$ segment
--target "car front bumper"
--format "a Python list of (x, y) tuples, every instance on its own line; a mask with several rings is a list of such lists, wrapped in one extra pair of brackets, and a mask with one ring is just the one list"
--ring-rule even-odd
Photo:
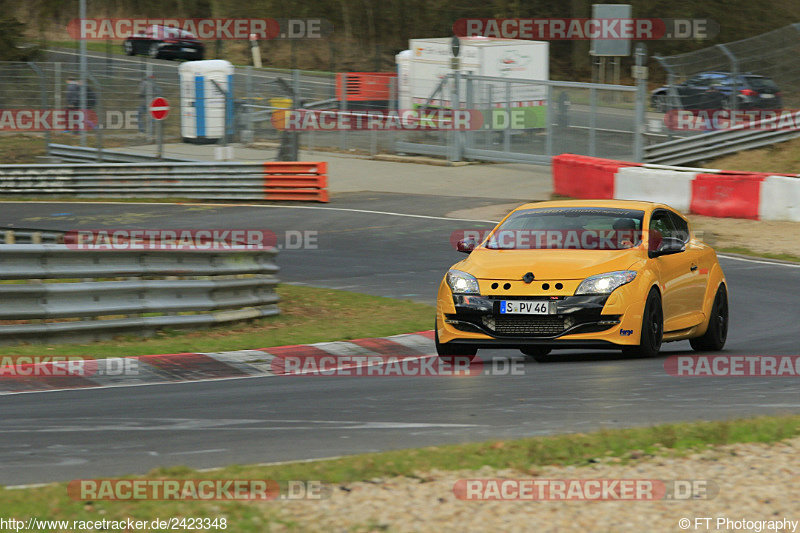
[[(444, 283), (440, 290), (436, 324), (440, 343), (468, 344), (480, 347), (515, 348), (532, 345), (542, 345), (558, 348), (609, 348), (639, 344), (645, 300), (637, 297), (638, 291), (628, 284), (607, 295), (569, 295), (556, 297), (497, 295), (484, 296), (453, 295)], [(539, 315), (507, 314), (499, 313), (501, 300), (527, 300), (548, 302), (548, 314)]]

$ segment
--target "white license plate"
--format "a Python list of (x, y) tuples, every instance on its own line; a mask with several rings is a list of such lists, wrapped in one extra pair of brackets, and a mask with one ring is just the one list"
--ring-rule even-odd
[(182, 48), (182, 51), (185, 52), (194, 52), (194, 49), (190, 48)]
[(760, 96), (765, 99), (770, 99), (776, 97), (772, 94), (766, 94), (762, 93)]
[(500, 314), (529, 314), (544, 315), (549, 314), (549, 302), (545, 301), (500, 301)]

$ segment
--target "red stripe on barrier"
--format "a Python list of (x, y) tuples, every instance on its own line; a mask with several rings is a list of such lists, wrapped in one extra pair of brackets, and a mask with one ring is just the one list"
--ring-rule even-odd
[(737, 174), (698, 174), (692, 184), (692, 196), (690, 206), (690, 211), (695, 214), (717, 217), (753, 219), (758, 221), (759, 215), (760, 187), (766, 175), (759, 173)]
[(561, 154), (552, 158), (553, 185), (555, 194), (576, 198), (609, 199), (614, 198), (614, 189), (615, 175), (620, 167), (633, 166), (641, 166), (641, 164), (592, 157), (573, 154)]

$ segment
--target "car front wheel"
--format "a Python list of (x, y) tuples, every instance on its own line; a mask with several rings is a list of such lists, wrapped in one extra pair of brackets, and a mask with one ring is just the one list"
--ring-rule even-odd
[(463, 344), (444, 343), (440, 343), (438, 333), (438, 328), (435, 324), (435, 346), (438, 357), (447, 361), (452, 362), (457, 358), (467, 358), (471, 361), (477, 354), (477, 347)]
[(654, 357), (658, 355), (662, 343), (663, 335), (663, 312), (660, 294), (656, 289), (651, 289), (645, 305), (641, 330), (640, 341), (639, 345), (633, 346), (626, 346), (622, 348), (623, 354), (627, 356), (646, 357)]

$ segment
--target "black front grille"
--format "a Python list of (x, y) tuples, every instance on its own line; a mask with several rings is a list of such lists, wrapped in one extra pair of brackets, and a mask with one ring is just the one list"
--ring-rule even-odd
[(540, 336), (555, 336), (560, 334), (566, 329), (565, 318), (557, 315), (538, 315), (536, 316), (501, 316), (497, 317), (487, 316), (482, 317), (482, 322), (485, 327), (491, 331), (499, 335)]

